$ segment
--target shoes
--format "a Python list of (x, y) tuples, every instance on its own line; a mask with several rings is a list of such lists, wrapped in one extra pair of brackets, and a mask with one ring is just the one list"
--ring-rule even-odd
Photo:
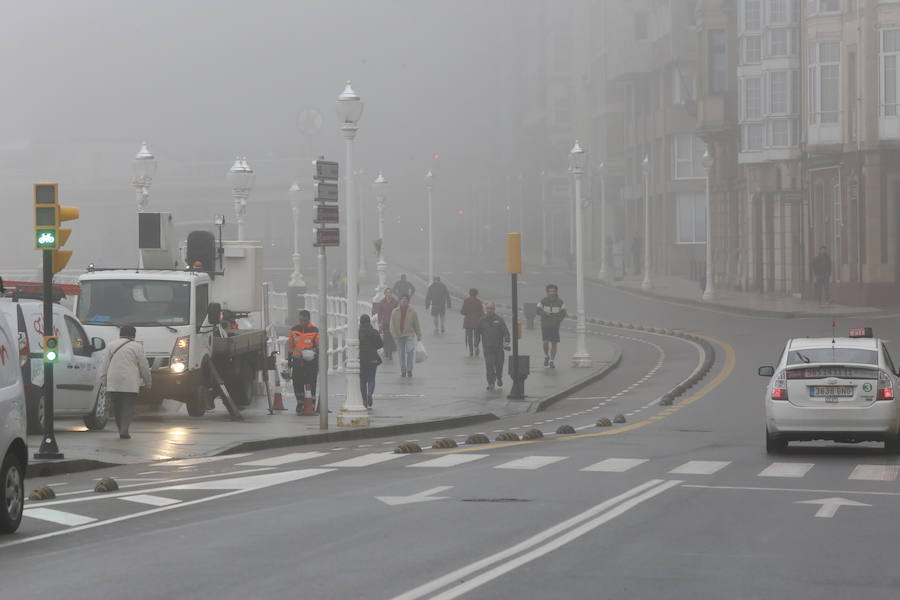
[(442, 334), (446, 333), (445, 332), (445, 329), (442, 325), (440, 332)]
[(410, 378), (413, 376), (412, 371), (408, 371), (410, 372), (407, 372), (407, 377)]
[(493, 384), (489, 384), (486, 389), (488, 391), (492, 391), (495, 389)]
[(545, 356), (544, 359), (544, 367), (548, 367), (550, 364), (550, 360), (548, 356)]
[(497, 388), (501, 388), (503, 385), (503, 381), (498, 379), (496, 385)]
[(474, 352), (470, 350), (469, 353), (469, 357), (473, 357), (474, 356)]
[(475, 350), (475, 355), (476, 357), (479, 356), (480, 352), (480, 350), (477, 346)]
[(407, 376), (407, 372), (406, 371), (402, 371), (401, 373), (401, 377), (405, 378)]
[(119, 436), (120, 439), (131, 439), (131, 438), (130, 434), (126, 433), (120, 433)]
[(555, 368), (555, 365), (553, 360), (549, 360), (549, 362), (548, 367), (552, 369)]

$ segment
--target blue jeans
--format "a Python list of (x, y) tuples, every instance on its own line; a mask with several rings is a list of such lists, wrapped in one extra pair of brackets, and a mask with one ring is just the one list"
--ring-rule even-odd
[(417, 340), (416, 336), (404, 336), (397, 339), (397, 346), (400, 357), (400, 361), (401, 373), (407, 373), (411, 374), (415, 363), (415, 352)]
[(375, 387), (375, 383), (377, 368), (379, 363), (375, 362), (368, 362), (360, 361), (360, 389), (365, 406), (371, 406)]

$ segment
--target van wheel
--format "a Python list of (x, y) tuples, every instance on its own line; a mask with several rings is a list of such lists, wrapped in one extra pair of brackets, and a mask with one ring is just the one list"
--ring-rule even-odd
[(786, 439), (773, 435), (767, 429), (766, 434), (766, 450), (768, 454), (775, 454), (783, 452), (787, 450), (788, 442)]
[(17, 530), (22, 520), (24, 500), (24, 479), (20, 458), (9, 452), (4, 459), (0, 468), (0, 533), (11, 533)]
[(26, 402), (26, 423), (27, 433), (33, 435), (40, 435), (43, 433), (44, 401), (42, 390), (34, 386), (29, 386), (29, 391)]
[(187, 402), (187, 411), (189, 416), (196, 417), (202, 417), (207, 411), (209, 395), (207, 386), (199, 385), (195, 387), (193, 396)]
[(109, 399), (104, 386), (100, 386), (97, 393), (94, 407), (91, 413), (83, 417), (83, 421), (88, 429), (93, 431), (97, 431), (105, 429), (109, 416)]

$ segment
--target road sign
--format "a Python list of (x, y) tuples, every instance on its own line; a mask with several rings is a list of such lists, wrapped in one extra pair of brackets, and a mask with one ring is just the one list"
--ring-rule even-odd
[(318, 182), (314, 184), (315, 186), (315, 193), (314, 200), (317, 202), (338, 202), (338, 185), (335, 183), (326, 183)]
[(339, 167), (338, 162), (330, 161), (314, 160), (316, 171), (314, 178), (318, 179), (335, 180), (339, 180)]
[(316, 224), (339, 224), (339, 207), (334, 205), (328, 205), (318, 204), (316, 207), (316, 214), (313, 222)]
[(327, 229), (323, 228), (318, 228), (316, 231), (316, 241), (314, 244), (315, 247), (335, 247), (340, 245), (340, 230), (336, 228)]

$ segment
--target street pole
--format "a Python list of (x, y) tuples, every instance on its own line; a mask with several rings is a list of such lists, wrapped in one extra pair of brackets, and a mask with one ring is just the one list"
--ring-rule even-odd
[(328, 430), (328, 375), (329, 359), (328, 352), (330, 341), (328, 337), (328, 313), (327, 290), (327, 270), (326, 247), (319, 247), (317, 264), (318, 268), (318, 303), (319, 321), (318, 325), (319, 331), (319, 355), (318, 360), (319, 376), (318, 381), (319, 407), (319, 430)]
[(703, 156), (703, 165), (706, 171), (706, 176), (705, 180), (706, 186), (706, 281), (704, 291), (702, 296), (702, 300), (708, 302), (714, 302), (717, 296), (714, 288), (713, 267), (713, 259), (711, 215), (710, 177), (714, 161), (707, 148)]
[(378, 255), (378, 260), (376, 266), (378, 281), (374, 298), (376, 302), (383, 298), (384, 291), (387, 287), (386, 280), (386, 268), (387, 264), (384, 258), (384, 216), (383, 212), (385, 207), (387, 181), (380, 171), (372, 185), (376, 196), (378, 216), (378, 234), (379, 238)]
[(255, 176), (253, 171), (249, 166), (245, 157), (238, 157), (230, 169), (227, 175), (227, 179), (232, 189), (232, 194), (235, 214), (238, 226), (237, 236), (239, 241), (245, 241), (244, 219), (247, 211), (247, 201), (254, 182)]
[[(54, 362), (45, 361), (43, 365), (44, 378), (43, 391), (44, 412), (43, 435), (39, 451), (33, 455), (35, 459), (63, 459), (64, 455), (60, 452), (55, 438), (54, 423)], [(42, 250), (43, 268), (43, 333), (45, 337), (54, 336), (52, 286), (53, 270), (52, 266), (53, 256), (53, 250)]]
[(433, 172), (429, 169), (425, 177), (426, 181), (427, 197), (427, 225), (428, 247), (428, 278), (427, 285), (430, 285), (434, 278), (434, 261), (433, 238), (433, 203), (432, 199), (433, 181)]
[(541, 198), (541, 229), (542, 251), (541, 262), (542, 266), (548, 266), (549, 262), (548, 235), (548, 229), (546, 199), (546, 172), (542, 170), (540, 174)]
[(367, 275), (365, 235), (365, 215), (362, 190), (359, 181), (360, 177), (364, 174), (364, 170), (358, 170), (354, 172), (354, 195), (357, 199), (359, 209), (358, 214), (357, 234), (359, 237), (358, 247), (359, 253), (359, 276), (360, 280), (364, 279)]
[(609, 278), (607, 263), (608, 257), (606, 251), (606, 237), (607, 229), (606, 206), (606, 189), (605, 162), (599, 163), (600, 179), (600, 252), (600, 260), (601, 264), (598, 276), (599, 279), (605, 281)]
[(582, 203), (582, 179), (586, 160), (586, 156), (577, 139), (569, 155), (570, 163), (570, 169), (574, 179), (575, 203), (575, 233), (577, 316), (576, 333), (576, 350), (572, 359), (572, 367), (591, 367), (592, 359), (586, 347), (586, 322), (584, 292), (583, 232)]
[(527, 377), (529, 368), (525, 368), (529, 357), (519, 357), (518, 333), (519, 329), (518, 322), (518, 309), (517, 276), (522, 270), (521, 239), (521, 233), (508, 233), (506, 237), (507, 247), (507, 271), (511, 277), (512, 325), (512, 355), (509, 367), (509, 374), (512, 381), (512, 385), (507, 399), (525, 399), (524, 381)]
[(649, 199), (649, 158), (645, 156), (642, 163), (642, 167), (644, 188), (644, 258), (643, 271), (644, 275), (641, 287), (645, 290), (651, 290), (653, 286), (650, 274), (651, 261)]
[(288, 283), (287, 308), (287, 324), (291, 324), (291, 319), (295, 317), (300, 309), (306, 308), (303, 303), (302, 295), (307, 292), (307, 286), (301, 270), (300, 238), (301, 218), (300, 218), (302, 190), (298, 183), (294, 182), (289, 189), (293, 228), (294, 248), (292, 256), (293, 270)]
[(358, 220), (358, 208), (353, 188), (353, 142), (358, 130), (358, 120), (361, 116), (363, 105), (359, 97), (353, 90), (349, 81), (336, 102), (336, 109), (342, 124), (341, 130), (346, 142), (345, 186), (347, 225), (347, 326), (346, 339), (347, 353), (345, 363), (346, 385), (344, 403), (337, 421), (339, 426), (367, 426), (369, 422), (368, 412), (363, 403), (359, 383), (359, 336), (358, 295), (359, 255), (358, 248), (359, 238), (357, 234)]

